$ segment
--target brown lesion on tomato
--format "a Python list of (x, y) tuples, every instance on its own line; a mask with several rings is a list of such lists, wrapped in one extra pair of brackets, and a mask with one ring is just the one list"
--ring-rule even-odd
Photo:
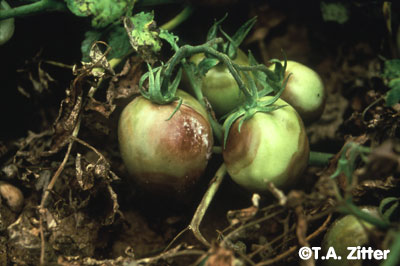
[[(197, 158), (197, 159), (206, 160), (212, 148), (213, 140), (211, 128), (207, 120), (197, 112), (188, 106), (182, 105), (175, 115), (169, 120), (164, 122), (167, 123), (161, 128), (167, 132), (174, 132), (170, 134), (166, 133), (162, 139), (163, 145), (166, 149), (183, 161), (185, 161)], [(173, 107), (169, 108), (166, 108), (166, 114), (173, 111)]]
[(290, 180), (285, 180), (284, 187), (292, 186), (298, 181), (298, 177), (303, 173), (306, 168), (308, 164), (309, 154), (310, 151), (308, 138), (302, 121), (298, 114), (296, 114), (298, 117), (300, 128), (300, 132), (298, 140), (298, 149), (292, 156), (287, 169), (286, 173)]
[(247, 123), (252, 123), (252, 120), (248, 120), (243, 122), (240, 133), (238, 130), (238, 126), (241, 119), (237, 119), (233, 124), (230, 129), (228, 136), (226, 145), (223, 151), (224, 161), (228, 166), (233, 162), (237, 163), (238, 161), (237, 169), (241, 169), (246, 167), (251, 164), (256, 157), (260, 141), (260, 137), (257, 130), (248, 130), (252, 127)]

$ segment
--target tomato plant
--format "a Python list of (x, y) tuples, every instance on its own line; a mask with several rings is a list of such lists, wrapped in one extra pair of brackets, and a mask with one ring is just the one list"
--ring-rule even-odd
[(213, 143), (213, 137), (205, 109), (189, 94), (178, 90), (176, 95), (182, 99), (182, 104), (177, 112), (171, 116), (178, 104), (178, 100), (164, 105), (153, 103), (142, 96), (136, 98), (126, 106), (120, 117), (118, 131), (118, 135), (121, 154), (128, 171), (137, 182), (151, 190), (166, 192), (183, 192), (195, 184), (203, 172), (210, 157)]
[[(292, 184), (303, 171), (307, 165), (309, 153), (309, 145), (303, 123), (295, 109), (279, 98), (273, 105), (283, 107), (268, 113), (260, 112), (256, 113), (253, 117), (243, 123), (239, 132), (238, 128), (240, 123), (240, 118), (234, 122), (229, 132), (223, 154), (224, 159), (228, 172), (234, 181), (240, 185), (250, 190), (257, 191), (263, 191), (267, 190), (267, 182), (271, 182), (280, 187)], [(271, 96), (265, 96), (261, 101), (271, 100)]]
[[(288, 60), (286, 68), (282, 76), (282, 80), (288, 78), (286, 86), (281, 96), (281, 98), (293, 106), (299, 113), (305, 123), (309, 123), (317, 120), (321, 116), (324, 109), (326, 98), (326, 92), (320, 76), (312, 69), (298, 62)], [(270, 68), (274, 70), (277, 65), (272, 65)]]
[[(8, 18), (10, 19), (0, 20), (0, 45), (1, 45), (7, 42), (13, 36), (14, 32), (14, 27), (15, 29), (14, 22), (14, 18)], [(7, 2), (3, 0), (0, 3), (0, 10), (10, 10), (11, 8)]]

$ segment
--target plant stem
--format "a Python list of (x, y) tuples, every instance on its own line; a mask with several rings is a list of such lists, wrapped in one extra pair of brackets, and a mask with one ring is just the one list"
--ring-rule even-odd
[(353, 203), (346, 202), (340, 207), (339, 207), (341, 212), (347, 214), (351, 214), (357, 217), (362, 220), (374, 225), (381, 229), (387, 229), (390, 225), (391, 224), (387, 222), (368, 213), (364, 211), (363, 211), (353, 204)]
[(197, 208), (188, 228), (192, 231), (196, 238), (205, 245), (209, 247), (211, 246), (209, 242), (203, 237), (199, 230), (200, 224), (212, 200), (223, 180), (226, 173), (226, 167), (224, 162), (217, 171), (215, 175), (201, 201)]
[(395, 235), (393, 242), (390, 247), (390, 253), (386, 261), (385, 261), (380, 265), (385, 266), (394, 266), (399, 265), (400, 259), (400, 232), (397, 232)]
[(314, 166), (324, 166), (328, 165), (329, 161), (334, 155), (335, 154), (320, 152), (310, 151), (309, 161), (308, 164)]
[(24, 5), (7, 10), (0, 10), (0, 20), (1, 20), (14, 17), (20, 17), (51, 11), (64, 11), (68, 10), (64, 2), (59, 1), (55, 0), (40, 0), (40, 1), (25, 5)]
[(190, 17), (190, 16), (193, 12), (194, 8), (190, 5), (188, 5), (177, 15), (172, 19), (167, 22), (160, 27), (161, 28), (167, 30), (171, 30), (175, 28), (182, 23), (188, 18)]
[(138, 0), (138, 1), (135, 5), (135, 6), (140, 7), (146, 7), (162, 5), (169, 4), (178, 4), (184, 2), (184, 0)]

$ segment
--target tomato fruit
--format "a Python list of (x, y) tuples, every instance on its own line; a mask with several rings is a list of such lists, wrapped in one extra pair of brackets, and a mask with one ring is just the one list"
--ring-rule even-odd
[[(270, 113), (256, 112), (253, 117), (243, 122), (240, 132), (238, 130), (240, 118), (234, 122), (228, 134), (227, 141), (223, 152), (223, 156), (228, 172), (234, 181), (240, 185), (252, 191), (267, 191), (267, 182), (271, 182), (278, 187), (285, 187), (294, 182), (302, 173), (307, 166), (309, 154), (309, 144), (303, 123), (296, 110), (281, 99), (279, 99), (273, 104), (278, 106), (287, 105)], [(265, 101), (273, 97), (267, 96), (260, 99)]]
[(134, 180), (141, 185), (151, 191), (170, 193), (171, 192), (186, 192), (188, 188), (192, 187), (202, 174), (211, 155), (213, 143), (212, 129), (209, 124), (206, 111), (195, 98), (182, 91), (178, 90), (176, 96), (181, 97), (183, 102), (178, 111), (168, 120), (178, 104), (178, 100), (166, 105), (154, 104), (142, 96), (136, 98), (126, 106), (121, 114), (118, 127), (118, 137), (121, 155), (127, 169)]
[[(215, 113), (219, 117), (228, 113), (243, 103), (245, 98), (243, 93), (240, 90), (235, 80), (226, 66), (222, 64), (218, 64), (210, 69), (202, 78), (201, 83), (201, 88), (204, 95), (210, 103)], [(248, 56), (239, 49), (238, 48), (236, 58), (232, 60), (236, 64), (249, 66)], [(205, 57), (205, 54), (202, 53), (193, 55), (189, 60), (197, 66)]]
[[(325, 255), (329, 248), (333, 247), (337, 256), (341, 256), (341, 260), (330, 259), (325, 261), (325, 265), (337, 266), (338, 265), (362, 265), (362, 260), (347, 260), (347, 256), (350, 251), (346, 248), (351, 247), (364, 246), (368, 244), (369, 240), (368, 230), (375, 228), (372, 224), (358, 219), (353, 215), (349, 214), (338, 219), (330, 226), (324, 237), (322, 244), (322, 253)], [(380, 217), (376, 208), (364, 208), (361, 209), (374, 216)]]
[[(287, 82), (287, 84), (281, 96), (284, 100), (294, 107), (300, 115), (306, 124), (317, 120), (321, 116), (325, 106), (326, 96), (326, 92), (320, 76), (312, 69), (298, 62), (288, 60), (284, 79), (286, 79), (289, 74), (291, 74)], [(274, 64), (269, 68), (274, 69)]]

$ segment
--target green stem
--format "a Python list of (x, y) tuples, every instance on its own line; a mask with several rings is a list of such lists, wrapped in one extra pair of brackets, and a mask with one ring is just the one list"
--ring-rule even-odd
[(189, 5), (185, 7), (179, 14), (169, 21), (161, 26), (160, 28), (167, 30), (169, 30), (169, 31), (175, 28), (182, 23), (188, 18), (189, 18), (192, 13), (193, 13), (194, 9), (191, 5)]
[(184, 2), (184, 0), (140, 0), (134, 5), (137, 7), (145, 7), (156, 6), (168, 4), (178, 4)]
[(214, 44), (223, 42), (222, 38), (216, 38), (202, 45), (195, 46), (187, 45), (182, 46), (175, 54), (170, 60), (165, 72), (165, 77), (163, 82), (162, 87), (168, 86), (169, 81), (176, 66), (178, 64), (185, 58), (198, 53), (203, 53), (209, 55), (211, 55), (219, 60), (225, 64), (231, 73), (238, 85), (239, 89), (245, 93), (247, 92), (245, 85), (240, 76), (237, 70), (230, 59), (226, 54), (219, 52), (211, 47)]
[(344, 205), (338, 209), (343, 213), (347, 214), (351, 214), (357, 217), (362, 220), (374, 225), (379, 228), (382, 229), (386, 229), (391, 225), (388, 222), (374, 216), (364, 211), (363, 211), (353, 204), (345, 201)]
[(334, 155), (335, 154), (320, 152), (310, 151), (309, 161), (308, 164), (312, 166), (327, 166), (329, 162), (329, 161)]
[(382, 266), (394, 266), (399, 265), (400, 259), (400, 232), (396, 232), (394, 240), (390, 247), (390, 252), (388, 257), (386, 261), (383, 262)]
[(0, 20), (1, 20), (14, 17), (20, 17), (51, 11), (64, 11), (68, 10), (64, 2), (59, 1), (55, 0), (40, 0), (40, 1), (30, 4), (24, 5), (10, 9), (11, 10), (0, 10)]

